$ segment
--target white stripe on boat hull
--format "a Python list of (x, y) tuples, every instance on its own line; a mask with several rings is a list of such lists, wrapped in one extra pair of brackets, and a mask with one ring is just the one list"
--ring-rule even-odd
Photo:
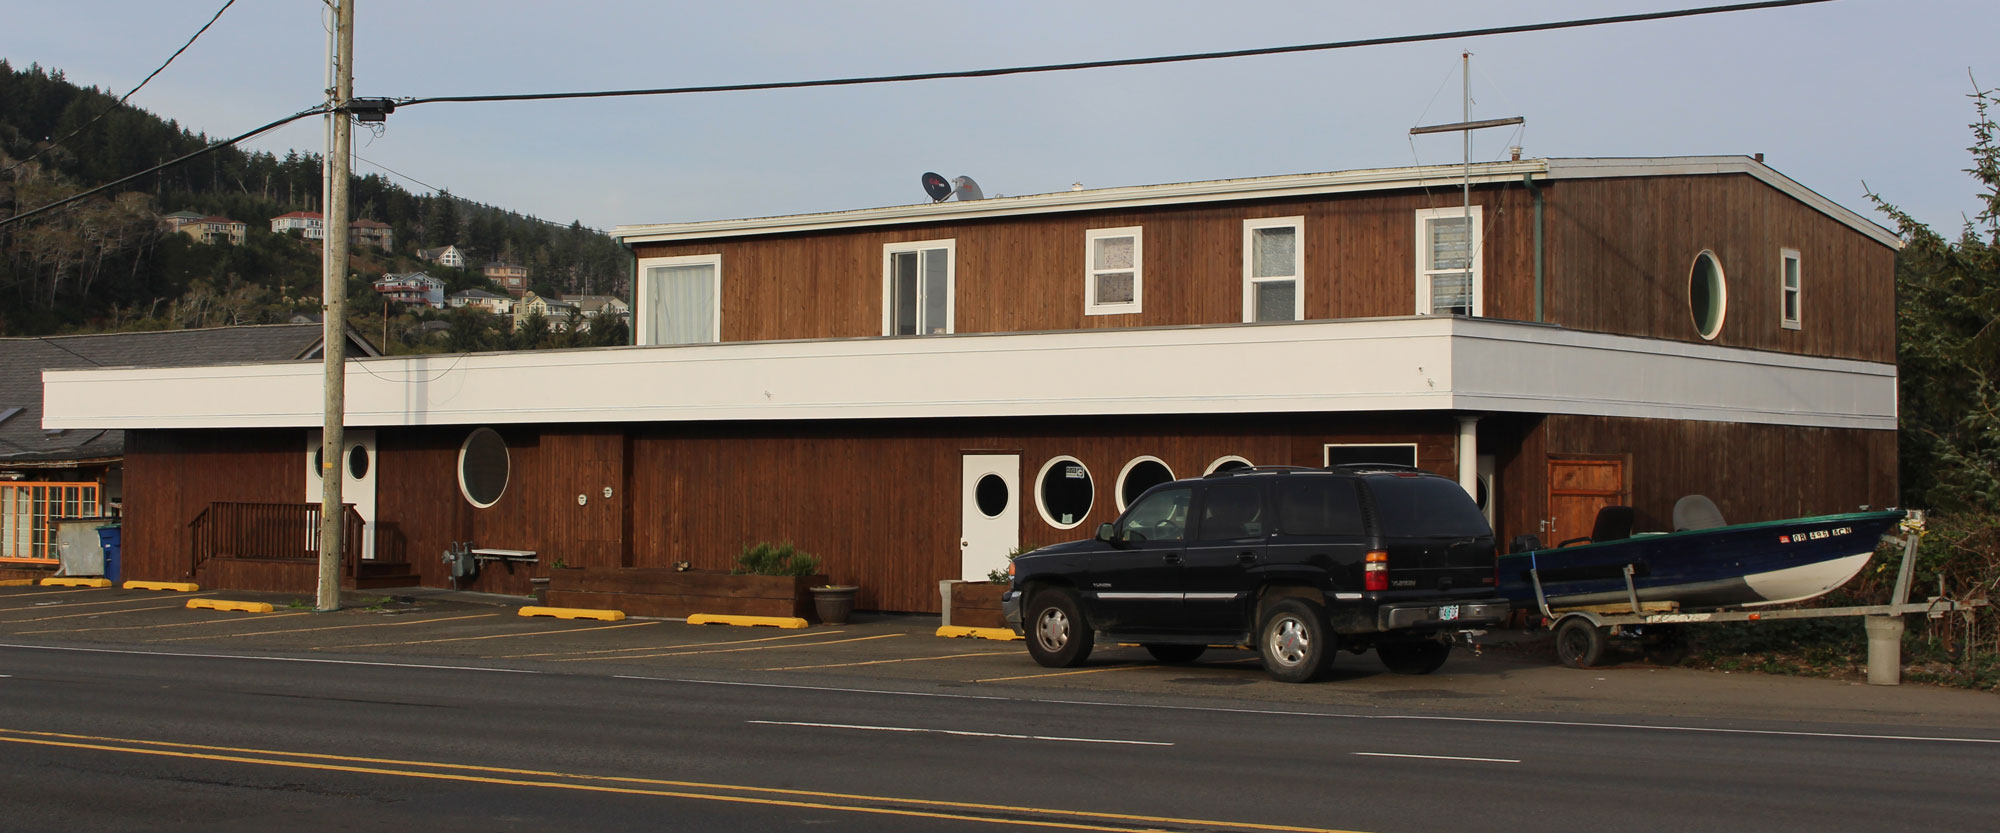
[(1745, 603), (1745, 607), (1772, 605), (1806, 600), (1826, 593), (1850, 580), (1864, 567), (1873, 554), (1871, 550), (1805, 565), (1745, 576), (1743, 581), (1764, 601)]

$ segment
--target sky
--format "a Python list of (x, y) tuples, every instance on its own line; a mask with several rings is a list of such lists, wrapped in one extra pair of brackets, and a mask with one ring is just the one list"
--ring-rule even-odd
[[(1807, 187), (1886, 225), (1864, 197), (1869, 188), (1951, 237), (1981, 206), (1969, 175), (1973, 84), (2000, 86), (2000, 4), (1989, 0), (1842, 0), (1816, 5), (1579, 29), (1170, 65), (842, 88), (554, 102), (427, 105), (398, 110), (378, 133), (356, 132), (357, 173), (385, 173), (418, 193), (437, 189), (540, 217), (595, 227), (756, 217), (926, 202), (919, 175), (972, 176), (990, 196), (1297, 173), (1461, 162), (1458, 135), (1411, 137), (1408, 128), (1462, 118), (1460, 52), (1471, 51), (1472, 118), (1525, 117), (1523, 127), (1476, 132), (1474, 161), (1501, 159), (1514, 144), (1529, 158), (1754, 154)], [(1517, 0), (1513, 2), (1104, 1), (738, 0), (732, 3), (625, 0), (356, 0), (356, 96), (414, 97), (689, 86), (942, 71), (1291, 45), (1688, 8), (1717, 0)], [(241, 0), (131, 103), (212, 136), (230, 136), (320, 103), (325, 85), (326, 7), (313, 0)], [(222, 0), (11, 3), (0, 31), (0, 58), (64, 71), (71, 81), (124, 94), (221, 8)], [(266, 152), (324, 149), (321, 121), (310, 118), (247, 143)]]

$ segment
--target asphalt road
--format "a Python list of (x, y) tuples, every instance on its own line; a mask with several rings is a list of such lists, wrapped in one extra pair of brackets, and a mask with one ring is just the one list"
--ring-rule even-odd
[(1249, 653), (1216, 651), (1196, 666), (1159, 666), (1137, 649), (1106, 646), (1081, 670), (1039, 669), (1014, 644), (934, 638), (935, 618), (891, 617), (800, 631), (696, 627), (660, 621), (570, 622), (512, 616), (519, 600), (428, 599), (320, 614), (285, 608), (259, 615), (188, 610), (182, 597), (134, 592), (4, 588), (0, 605), (0, 831), (191, 830), (760, 830), (801, 825), (856, 831), (1043, 829), (1458, 831), (1522, 826), (1538, 830), (1984, 830), (1992, 823), (1991, 776), (2000, 766), (2000, 702), (1991, 695), (1909, 686), (1894, 688), (1625, 664), (1580, 672), (1516, 654), (1456, 655), (1438, 675), (1388, 675), (1368, 656), (1342, 655), (1330, 682), (1301, 686), (1270, 683)]

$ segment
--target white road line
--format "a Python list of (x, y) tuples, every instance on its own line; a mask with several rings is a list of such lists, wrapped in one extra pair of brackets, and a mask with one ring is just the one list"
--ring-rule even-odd
[(164, 657), (247, 660), (256, 661), (368, 666), (438, 670), (530, 674), (541, 674), (545, 672), (531, 670), (487, 667), (441, 665), (286, 657), (122, 650), (0, 643), (1, 648)]
[(1358, 756), (1423, 759), (1499, 763), (1522, 763), (1517, 759), (1506, 759), (1471, 757), (1369, 752), (1356, 752), (1350, 754)]
[(749, 720), (749, 724), (874, 731), (901, 733), (939, 734), (970, 737), (1106, 744), (1152, 746), (1173, 746), (1173, 743), (1118, 739), (1083, 738), (995, 733), (939, 729), (804, 722)]
[(1318, 712), (1277, 709), (1254, 709), (1015, 697), (778, 684), (731, 681), (620, 675), (622, 679), (641, 680), (687, 684), (788, 689), (842, 693), (958, 699), (1190, 712), (1292, 717), (1318, 717), (1335, 719), (1433, 721), (1654, 731), (1868, 740), (1880, 740), (2000, 745), (2000, 738), (1895, 735), (1657, 725), (1545, 720), (1413, 715), (1384, 715)]

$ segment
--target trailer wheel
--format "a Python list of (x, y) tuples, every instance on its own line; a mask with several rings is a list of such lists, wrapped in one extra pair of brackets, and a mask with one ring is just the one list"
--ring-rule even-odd
[(1563, 664), (1575, 668), (1585, 668), (1597, 665), (1603, 656), (1606, 643), (1604, 631), (1583, 617), (1573, 616), (1560, 623), (1555, 632), (1555, 641), (1558, 657)]

